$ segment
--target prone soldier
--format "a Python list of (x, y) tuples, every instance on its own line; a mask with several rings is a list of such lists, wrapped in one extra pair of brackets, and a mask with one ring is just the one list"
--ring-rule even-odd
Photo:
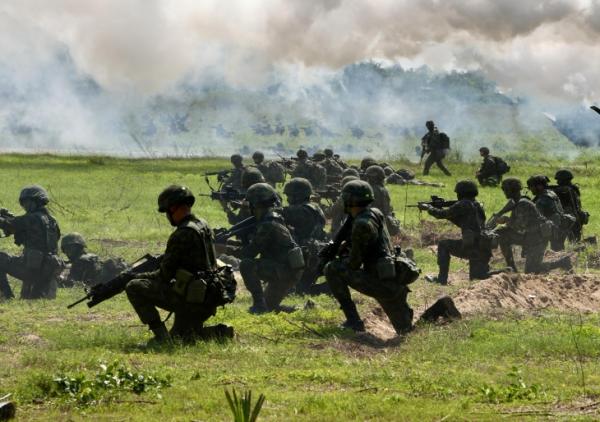
[(513, 271), (517, 271), (512, 249), (512, 245), (520, 245), (525, 258), (525, 273), (546, 273), (553, 269), (560, 268), (568, 270), (572, 268), (571, 259), (567, 256), (557, 260), (544, 261), (544, 255), (548, 241), (552, 235), (552, 223), (544, 218), (534, 203), (528, 198), (521, 194), (522, 187), (521, 180), (514, 178), (508, 178), (502, 181), (501, 187), (507, 199), (513, 203), (510, 217), (504, 215), (495, 218), (497, 224), (505, 225), (496, 229), (499, 246), (507, 264)]
[(439, 271), (437, 277), (427, 277), (426, 280), (446, 285), (448, 282), (448, 276), (451, 256), (468, 259), (469, 263), (469, 280), (480, 279), (485, 279), (489, 277), (489, 262), (492, 255), (490, 244), (484, 237), (483, 232), (486, 219), (484, 209), (475, 199), (478, 194), (478, 189), (475, 183), (468, 180), (457, 182), (454, 190), (458, 200), (447, 208), (439, 208), (427, 203), (419, 203), (419, 209), (424, 210), (437, 219), (446, 219), (450, 221), (461, 229), (461, 240), (444, 239), (438, 243), (437, 254), (437, 260)]
[(449, 138), (444, 132), (439, 132), (433, 121), (427, 121), (426, 124), (428, 131), (422, 138), (422, 147), (421, 160), (425, 154), (428, 154), (424, 164), (423, 175), (428, 175), (431, 167), (435, 163), (446, 176), (451, 176), (450, 172), (443, 163), (443, 160), (446, 156), (449, 149)]
[(35, 184), (22, 189), (19, 198), (20, 205), (25, 210), (25, 214), (20, 216), (13, 216), (4, 211), (0, 217), (0, 227), (7, 236), (13, 235), (15, 244), (24, 248), (21, 256), (14, 256), (0, 251), (0, 293), (7, 298), (13, 297), (7, 278), (10, 275), (22, 281), (21, 299), (36, 299), (41, 298), (52, 299), (56, 298), (57, 281), (63, 266), (62, 262), (58, 255), (58, 242), (60, 238), (60, 231), (58, 223), (45, 206), (49, 203), (49, 198), (45, 189)]
[[(197, 338), (212, 338), (216, 337), (229, 338), (233, 337), (233, 328), (220, 324), (213, 327), (204, 327), (204, 322), (216, 313), (217, 306), (224, 304), (219, 301), (219, 295), (212, 295), (214, 286), (220, 285), (215, 278), (218, 271), (213, 241), (213, 232), (205, 221), (197, 217), (191, 212), (196, 199), (189, 189), (183, 186), (172, 185), (163, 190), (158, 199), (158, 211), (165, 214), (169, 222), (175, 228), (169, 239), (158, 270), (137, 274), (135, 278), (127, 283), (125, 289), (129, 300), (142, 322), (148, 326), (155, 336), (150, 343), (169, 343), (172, 338), (180, 338), (185, 341), (192, 341)], [(168, 331), (158, 312), (157, 307), (174, 313), (175, 319), (172, 328)]]
[(401, 262), (392, 245), (384, 220), (384, 216), (378, 209), (369, 207), (374, 199), (373, 190), (367, 182), (358, 180), (348, 182), (341, 191), (347, 216), (346, 220), (336, 235), (335, 241), (323, 250), (321, 254), (327, 262), (324, 268), (324, 272), (332, 293), (339, 303), (346, 318), (343, 326), (356, 331), (364, 331), (364, 326), (350, 292), (349, 287), (374, 298), (382, 307), (398, 334), (406, 333), (412, 329), (413, 312), (407, 303), (408, 285), (418, 277), (419, 271), (413, 262), (403, 257)]
[[(296, 243), (287, 227), (283, 218), (275, 209), (279, 204), (279, 197), (276, 191), (269, 185), (265, 183), (258, 183), (248, 189), (247, 196), (251, 211), (256, 220), (256, 229), (254, 235), (247, 245), (242, 248), (241, 255), (240, 271), (246, 287), (252, 296), (253, 304), (249, 310), (252, 313), (259, 314), (272, 311), (294, 311), (291, 307), (282, 306), (281, 302), (291, 289), (300, 279), (304, 270), (304, 259), (301, 248)], [(263, 290), (262, 281), (266, 282), (266, 286)]]

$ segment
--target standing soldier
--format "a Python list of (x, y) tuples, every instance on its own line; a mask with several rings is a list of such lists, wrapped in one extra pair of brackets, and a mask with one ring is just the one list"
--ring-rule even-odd
[(302, 178), (294, 178), (285, 185), (284, 190), (289, 205), (283, 208), (282, 212), (286, 225), (290, 228), (295, 241), (303, 249), (306, 265), (302, 278), (296, 288), (297, 293), (304, 294), (321, 293), (313, 288), (319, 276), (317, 271), (319, 260), (318, 253), (324, 245), (327, 236), (324, 230), (326, 222), (325, 215), (319, 206), (315, 203), (310, 202), (310, 198), (313, 192), (310, 182)]
[(21, 216), (13, 216), (3, 212), (0, 218), (0, 227), (6, 235), (13, 235), (15, 244), (24, 248), (21, 256), (13, 256), (0, 251), (0, 284), (4, 285), (3, 294), (8, 298), (12, 297), (12, 292), (8, 286), (7, 274), (22, 280), (21, 299), (36, 299), (41, 298), (52, 299), (56, 298), (57, 280), (63, 265), (58, 255), (58, 241), (60, 237), (60, 230), (57, 222), (45, 206), (49, 203), (49, 198), (45, 189), (35, 184), (22, 189), (19, 198), (19, 203), (26, 213)]
[(557, 184), (553, 189), (559, 198), (565, 212), (575, 217), (576, 221), (569, 233), (570, 240), (576, 242), (581, 240), (583, 225), (586, 225), (589, 221), (589, 213), (588, 213), (582, 209), (580, 189), (577, 185), (572, 183), (573, 177), (572, 172), (566, 169), (561, 169), (556, 172), (555, 177)]
[(367, 168), (365, 174), (366, 179), (373, 190), (374, 194), (374, 200), (371, 206), (380, 210), (384, 215), (388, 231), (391, 236), (395, 236), (400, 233), (400, 223), (396, 218), (394, 214), (389, 192), (385, 186), (385, 172), (383, 168), (377, 165), (374, 165)]
[(521, 195), (522, 185), (520, 180), (515, 178), (508, 178), (502, 181), (501, 186), (506, 198), (514, 203), (510, 217), (501, 216), (496, 219), (498, 224), (506, 225), (495, 230), (499, 236), (498, 241), (503, 255), (507, 264), (513, 271), (517, 271), (512, 249), (513, 244), (522, 246), (525, 257), (525, 273), (545, 273), (557, 268), (572, 269), (572, 264), (568, 256), (556, 260), (544, 262), (544, 255), (548, 240), (552, 234), (552, 224), (542, 216), (536, 206), (529, 198)]
[(564, 250), (566, 237), (575, 222), (575, 218), (570, 215), (565, 214), (560, 201), (557, 195), (552, 190), (548, 189), (549, 177), (542, 175), (537, 175), (529, 178), (527, 182), (528, 188), (534, 195), (533, 201), (543, 217), (552, 222), (552, 236), (550, 240), (551, 250), (558, 251)]
[(242, 185), (241, 182), (242, 176), (246, 169), (243, 163), (243, 158), (240, 154), (235, 154), (230, 157), (230, 160), (234, 167), (231, 172), (230, 176), (223, 181), (224, 185), (230, 186), (238, 191), (242, 189)]
[[(301, 248), (299, 248), (285, 224), (283, 217), (275, 211), (275, 207), (279, 205), (279, 197), (276, 191), (269, 185), (265, 183), (259, 183), (254, 185), (248, 190), (246, 198), (250, 205), (251, 211), (257, 222), (255, 235), (241, 251), (242, 260), (240, 264), (240, 271), (246, 287), (252, 296), (253, 304), (249, 310), (252, 313), (259, 314), (272, 311), (292, 311), (294, 308), (282, 306), (281, 302), (293, 286), (297, 284), (301, 277), (304, 269), (304, 260)], [(266, 282), (266, 287), (263, 291), (262, 281)]]
[(404, 273), (400, 274), (396, 271), (395, 252), (385, 225), (383, 215), (378, 209), (369, 207), (374, 198), (372, 189), (366, 181), (349, 181), (342, 190), (343, 197), (347, 218), (331, 247), (338, 250), (324, 252), (323, 255), (339, 255), (325, 266), (324, 272), (333, 295), (337, 299), (346, 318), (343, 326), (356, 331), (364, 331), (364, 324), (351, 297), (350, 287), (366, 295), (374, 298), (381, 306), (398, 334), (402, 334), (411, 330), (413, 313), (407, 302), (408, 289), (407, 284), (413, 281), (404, 279)]
[(510, 170), (510, 168), (504, 160), (498, 157), (492, 156), (491, 157), (489, 148), (483, 147), (479, 150), (483, 161), (479, 170), (477, 171), (476, 176), (481, 186), (491, 186), (493, 187), (498, 185), (502, 179), (502, 176)]
[(446, 239), (439, 241), (437, 251), (437, 261), (439, 268), (438, 277), (427, 277), (427, 280), (444, 285), (448, 284), (448, 278), (451, 256), (468, 259), (469, 263), (469, 280), (489, 278), (489, 261), (492, 255), (490, 246), (483, 236), (484, 225), (486, 220), (485, 213), (481, 205), (475, 199), (478, 194), (477, 186), (473, 181), (465, 180), (457, 183), (454, 190), (459, 200), (449, 207), (440, 209), (426, 203), (419, 204), (419, 209), (425, 210), (431, 215), (438, 219), (447, 219), (461, 229), (461, 240)]
[[(233, 337), (233, 328), (220, 324), (214, 327), (203, 327), (204, 322), (216, 313), (217, 306), (205, 287), (213, 281), (205, 274), (213, 274), (217, 269), (213, 240), (213, 232), (205, 221), (196, 217), (191, 211), (196, 199), (189, 189), (183, 186), (172, 185), (166, 188), (158, 197), (158, 211), (165, 214), (170, 224), (176, 228), (170, 236), (158, 270), (139, 274), (126, 285), (126, 292), (129, 300), (142, 322), (148, 326), (155, 336), (151, 343), (168, 343), (173, 338), (180, 338), (185, 341), (192, 341), (197, 338), (224, 337)], [(175, 318), (171, 331), (168, 332), (158, 312), (157, 307), (175, 313)]]
[(427, 153), (429, 154), (425, 161), (423, 174), (428, 176), (431, 166), (435, 163), (447, 177), (452, 175), (444, 165), (442, 161), (447, 154), (450, 147), (449, 144), (449, 138), (444, 132), (439, 132), (433, 121), (427, 121), (426, 126), (429, 132), (422, 137), (422, 152), (421, 159)]

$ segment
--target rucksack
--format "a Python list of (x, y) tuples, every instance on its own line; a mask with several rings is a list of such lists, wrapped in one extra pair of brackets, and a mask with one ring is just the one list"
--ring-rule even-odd
[(510, 171), (510, 167), (502, 158), (496, 157), (495, 158), (496, 168), (497, 172), (499, 175), (503, 175), (509, 172)]
[(447, 134), (443, 133), (439, 133), (441, 148), (442, 149), (450, 149), (450, 139)]
[(272, 161), (267, 164), (267, 174), (264, 175), (267, 181), (274, 183), (281, 183), (285, 182), (285, 170), (283, 166), (277, 162)]

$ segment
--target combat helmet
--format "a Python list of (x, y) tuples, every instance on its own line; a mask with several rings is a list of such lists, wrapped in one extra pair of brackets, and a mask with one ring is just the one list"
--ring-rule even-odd
[(535, 175), (530, 177), (527, 181), (527, 187), (531, 187), (539, 185), (547, 186), (549, 182), (550, 181), (548, 177), (544, 175)]
[(62, 237), (61, 242), (61, 249), (64, 253), (68, 247), (73, 246), (79, 246), (84, 249), (87, 245), (82, 235), (78, 233), (74, 232), (66, 235)]
[(361, 161), (361, 162), (360, 166), (361, 170), (365, 170), (369, 167), (378, 164), (376, 160), (374, 158), (370, 157), (364, 157)]
[(266, 181), (262, 173), (257, 168), (251, 167), (246, 169), (243, 173), (241, 179), (241, 183), (242, 189), (246, 189), (246, 190), (256, 183), (261, 183)]
[(476, 197), (478, 194), (478, 188), (476, 184), (472, 181), (468, 180), (464, 180), (457, 182), (454, 190), (458, 197), (463, 198), (463, 197), (472, 198)]
[(243, 161), (243, 157), (239, 154), (232, 154), (230, 158), (230, 162), (235, 165), (241, 164)]
[(325, 153), (321, 150), (317, 150), (313, 155), (313, 160), (316, 161), (321, 161), (325, 159), (326, 157)]
[(310, 199), (311, 194), (313, 193), (313, 189), (310, 181), (304, 178), (297, 177), (292, 179), (285, 185), (284, 189), (284, 193), (292, 203), (304, 202)]
[(355, 180), (360, 180), (360, 179), (358, 176), (350, 175), (344, 177), (343, 177), (341, 181), (341, 186), (343, 187), (348, 183)]
[(23, 206), (24, 201), (31, 200), (39, 206), (43, 206), (49, 203), (49, 197), (47, 191), (42, 187), (38, 185), (30, 185), (23, 188), (20, 193), (19, 199), (19, 203)]
[(392, 167), (388, 166), (387, 165), (384, 169), (385, 176), (392, 176), (390, 175), (394, 174), (394, 169)]
[(163, 213), (167, 212), (172, 206), (181, 204), (191, 206), (195, 203), (195, 198), (190, 189), (184, 186), (176, 185), (171, 185), (163, 190), (158, 197), (158, 212)]
[(347, 168), (342, 171), (342, 177), (351, 176), (361, 177), (360, 176), (360, 174), (358, 170), (354, 168), (350, 167)]
[(297, 158), (301, 159), (305, 159), (308, 158), (308, 154), (306, 150), (302, 149), (299, 149), (296, 154)]
[(262, 162), (263, 161), (265, 157), (264, 158), (264, 153), (261, 152), (261, 151), (257, 151), (253, 153), (252, 158), (254, 161), (258, 161)]
[(377, 165), (372, 165), (367, 168), (365, 172), (367, 179), (380, 183), (384, 181), (386, 175), (384, 170), (381, 166)]
[(273, 187), (266, 183), (258, 183), (251, 186), (248, 190), (246, 194), (246, 200), (254, 207), (270, 207), (274, 205), (278, 202), (279, 198), (277, 193)]
[(330, 148), (325, 148), (323, 152), (327, 158), (333, 158), (334, 154), (334, 151)]
[(506, 192), (520, 192), (522, 189), (522, 184), (520, 180), (516, 178), (511, 177), (503, 180), (501, 186), (502, 190)]
[(347, 183), (342, 189), (342, 197), (345, 207), (351, 207), (355, 206), (362, 207), (369, 205), (374, 199), (374, 194), (372, 188), (366, 181), (356, 180)]
[(490, 153), (490, 152), (489, 148), (485, 147), (481, 147), (479, 150), (481, 154), (482, 153), (485, 155), (489, 155)]
[(571, 181), (574, 177), (573, 173), (570, 170), (566, 169), (559, 169), (555, 174), (554, 178), (555, 178), (557, 182), (567, 183)]

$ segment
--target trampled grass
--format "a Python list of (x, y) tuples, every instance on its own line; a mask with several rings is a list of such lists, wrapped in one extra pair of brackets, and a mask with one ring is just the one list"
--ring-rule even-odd
[[(0, 397), (9, 392), (17, 402), (19, 420), (232, 420), (223, 389), (252, 390), (254, 396), (263, 393), (267, 396), (259, 420), (497, 420), (501, 416), (520, 418), (573, 417), (592, 420), (599, 416), (593, 404), (600, 400), (600, 320), (597, 314), (564, 314), (549, 310), (534, 316), (508, 315), (500, 319), (483, 316), (443, 326), (423, 326), (396, 345), (372, 346), (337, 328), (343, 317), (332, 298), (313, 298), (317, 306), (288, 315), (251, 316), (246, 312), (251, 300), (243, 292), (235, 303), (219, 311), (212, 321), (234, 325), (238, 336), (233, 342), (213, 342), (154, 350), (139, 346), (151, 337), (138, 320), (123, 294), (90, 310), (83, 305), (68, 311), (66, 305), (83, 295), (82, 289), (60, 290), (58, 300), (0, 303)], [(146, 252), (160, 252), (171, 229), (166, 220), (156, 212), (156, 195), (169, 183), (184, 183), (197, 192), (209, 193), (202, 172), (227, 166), (226, 159), (179, 160), (125, 160), (106, 158), (33, 156), (1, 156), (0, 175), (4, 183), (0, 195), (0, 205), (18, 212), (17, 194), (23, 185), (35, 182), (49, 188), (53, 201), (52, 209), (65, 233), (77, 230), (89, 239), (91, 251), (104, 255), (118, 255), (130, 260)], [(84, 375), (92, 378), (101, 364), (117, 362), (137, 372), (170, 379), (170, 385), (141, 394), (123, 391), (100, 395), (97, 403), (85, 404), (51, 389), (54, 377)], [(444, 180), (446, 188), (390, 187), (398, 217), (415, 238), (423, 219), (432, 221), (411, 207), (404, 212), (405, 198), (411, 204), (435, 194), (452, 199), (454, 181), (471, 176), (476, 165), (451, 163), (455, 177), (445, 180), (434, 169), (428, 180)], [(597, 162), (572, 162), (584, 196), (584, 205), (594, 216), (600, 211)], [(559, 163), (515, 161), (511, 174), (522, 178), (539, 173), (553, 174)], [(412, 285), (411, 303), (417, 306), (455, 288), (434, 287), (419, 280)], [(195, 211), (216, 227), (227, 223), (217, 203), (200, 197)], [(489, 214), (505, 203), (499, 189), (482, 189), (480, 198)], [(415, 244), (417, 261), (427, 274), (436, 270), (432, 252)], [(597, 234), (599, 221), (593, 217), (585, 233)], [(16, 251), (11, 239), (2, 239), (2, 250)], [(373, 303), (356, 295), (364, 313)], [(302, 306), (307, 298), (291, 297), (285, 302)], [(466, 262), (453, 260), (452, 270), (465, 270)], [(578, 271), (585, 271), (585, 260), (580, 258)], [(453, 230), (450, 225), (440, 224), (439, 231)]]

